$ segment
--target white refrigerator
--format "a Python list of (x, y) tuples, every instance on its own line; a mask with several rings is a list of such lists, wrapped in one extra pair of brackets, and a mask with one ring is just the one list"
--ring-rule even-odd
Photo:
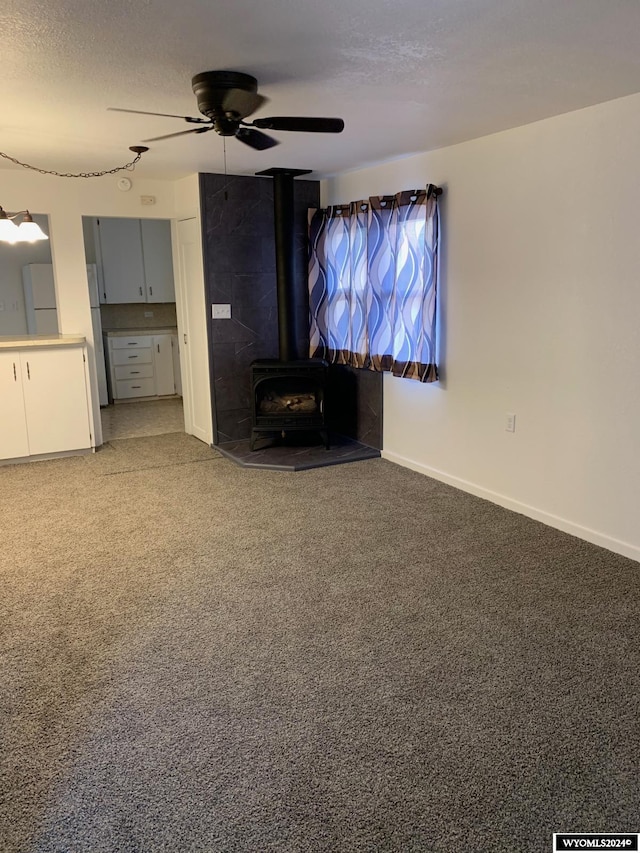
[(58, 334), (57, 308), (52, 264), (30, 264), (23, 267), (23, 283), (28, 334)]
[[(58, 334), (58, 325), (53, 266), (49, 264), (31, 264), (23, 267), (23, 281), (28, 334)], [(99, 302), (99, 296), (96, 264), (90, 264), (86, 266), (88, 279), (93, 331), (100, 406), (108, 406), (108, 398), (104, 349)]]

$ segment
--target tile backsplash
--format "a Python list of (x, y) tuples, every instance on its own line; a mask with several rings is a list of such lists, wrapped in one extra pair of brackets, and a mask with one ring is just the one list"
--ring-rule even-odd
[[(104, 330), (154, 328), (177, 325), (175, 303), (135, 303), (131, 304), (104, 304), (100, 306), (102, 326)], [(151, 313), (151, 317), (145, 315)]]

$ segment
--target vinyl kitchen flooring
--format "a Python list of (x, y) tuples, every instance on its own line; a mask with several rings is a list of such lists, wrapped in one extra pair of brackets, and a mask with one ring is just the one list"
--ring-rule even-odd
[(101, 417), (104, 442), (117, 439), (141, 437), (178, 432), (184, 432), (184, 420), (182, 398), (177, 397), (168, 399), (119, 403), (110, 405), (101, 409)]

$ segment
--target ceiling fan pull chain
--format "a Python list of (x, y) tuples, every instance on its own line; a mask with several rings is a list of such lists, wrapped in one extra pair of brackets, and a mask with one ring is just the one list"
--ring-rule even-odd
[(228, 202), (227, 179), (227, 169), (226, 146), (226, 137), (223, 137), (223, 150), (224, 172), (224, 200)]

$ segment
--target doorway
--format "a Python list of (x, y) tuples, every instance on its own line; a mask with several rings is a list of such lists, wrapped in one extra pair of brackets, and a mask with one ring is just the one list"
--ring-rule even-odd
[(170, 220), (117, 217), (83, 217), (83, 232), (87, 269), (95, 272), (89, 276), (92, 314), (96, 315), (94, 330), (98, 374), (105, 377), (99, 388), (103, 441), (186, 431), (182, 401), (182, 378), (175, 290), (171, 224)]
[(110, 405), (101, 409), (101, 417), (104, 442), (120, 439), (144, 437), (185, 431), (184, 423), (183, 399), (179, 397), (149, 401), (141, 401)]

